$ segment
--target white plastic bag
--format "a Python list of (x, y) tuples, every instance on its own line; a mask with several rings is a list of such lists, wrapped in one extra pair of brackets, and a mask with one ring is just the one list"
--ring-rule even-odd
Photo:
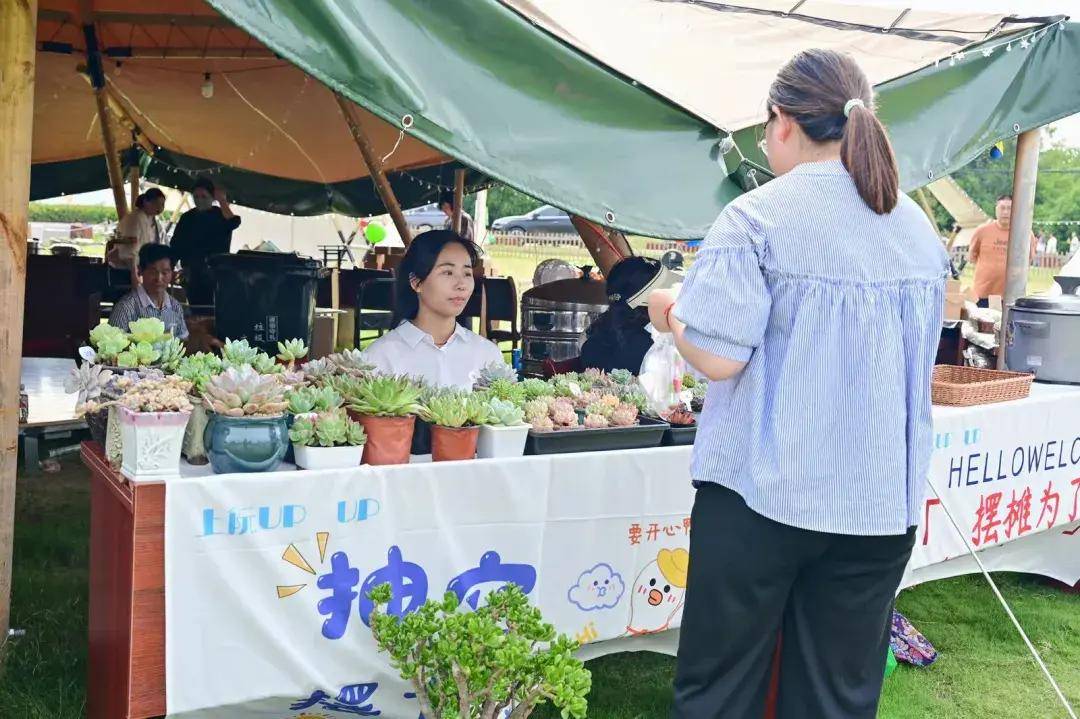
[(673, 407), (680, 405), (688, 406), (684, 397), (683, 378), (687, 369), (687, 364), (678, 351), (672, 334), (659, 332), (649, 324), (648, 329), (653, 339), (653, 345), (645, 354), (639, 373), (639, 382), (649, 400), (650, 408), (655, 415), (663, 417), (667, 415)]

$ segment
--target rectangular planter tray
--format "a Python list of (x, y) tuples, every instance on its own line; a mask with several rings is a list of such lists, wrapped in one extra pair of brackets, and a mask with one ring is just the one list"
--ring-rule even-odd
[(571, 453), (646, 448), (659, 446), (664, 433), (670, 427), (667, 423), (657, 420), (641, 417), (637, 426), (608, 428), (565, 430), (549, 432), (536, 432), (531, 429), (526, 440), (525, 455), (531, 455)]
[(697, 424), (687, 426), (683, 426), (669, 425), (669, 429), (664, 432), (660, 446), (685, 446), (692, 445), (695, 440), (697, 428)]

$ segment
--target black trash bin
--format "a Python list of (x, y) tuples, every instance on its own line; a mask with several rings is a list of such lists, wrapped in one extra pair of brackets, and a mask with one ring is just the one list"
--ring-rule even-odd
[(277, 341), (299, 337), (310, 345), (318, 279), (326, 273), (319, 261), (292, 254), (242, 251), (237, 253), (212, 256), (207, 260), (215, 278), (215, 333), (221, 339), (247, 339), (252, 346), (256, 346), (272, 355), (276, 353)]

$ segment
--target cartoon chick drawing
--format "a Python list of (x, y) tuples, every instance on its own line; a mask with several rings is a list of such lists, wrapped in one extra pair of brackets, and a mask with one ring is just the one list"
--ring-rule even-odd
[(677, 613), (682, 609), (686, 592), (689, 552), (682, 548), (673, 550), (661, 549), (655, 560), (646, 565), (636, 578), (631, 597), (631, 613), (627, 631), (631, 635), (652, 634), (667, 630)]

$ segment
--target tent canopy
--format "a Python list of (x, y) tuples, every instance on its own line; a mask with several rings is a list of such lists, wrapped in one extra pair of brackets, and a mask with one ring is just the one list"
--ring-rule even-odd
[[(431, 199), (431, 193), (449, 185), (455, 160), (475, 169), (471, 184), (497, 179), (575, 214), (628, 232), (677, 239), (701, 237), (719, 210), (743, 189), (728, 177), (731, 157), (720, 157), (720, 140), (730, 132), (747, 159), (763, 161), (755, 146), (768, 86), (778, 67), (804, 46), (825, 46), (849, 51), (870, 74), (897, 150), (905, 189), (918, 187), (961, 166), (994, 141), (1080, 111), (1080, 29), (1057, 18), (1018, 20), (989, 14), (958, 15), (807, 2), (760, 0), (729, 4), (673, 0), (474, 0), (465, 4), (420, 0), (178, 0), (93, 0), (91, 13), (104, 54), (110, 96), (136, 124), (154, 156), (147, 175), (180, 186), (197, 167), (221, 173), (239, 201), (259, 208), (306, 212), (380, 210), (329, 87), (352, 100), (380, 155), (392, 152), (405, 117), (414, 121), (387, 162), (392, 183), (406, 206)], [(78, 71), (85, 42), (74, 0), (42, 0), (34, 158), (40, 170), (99, 154), (90, 86)], [(200, 95), (207, 71), (215, 87), (212, 99)]]

